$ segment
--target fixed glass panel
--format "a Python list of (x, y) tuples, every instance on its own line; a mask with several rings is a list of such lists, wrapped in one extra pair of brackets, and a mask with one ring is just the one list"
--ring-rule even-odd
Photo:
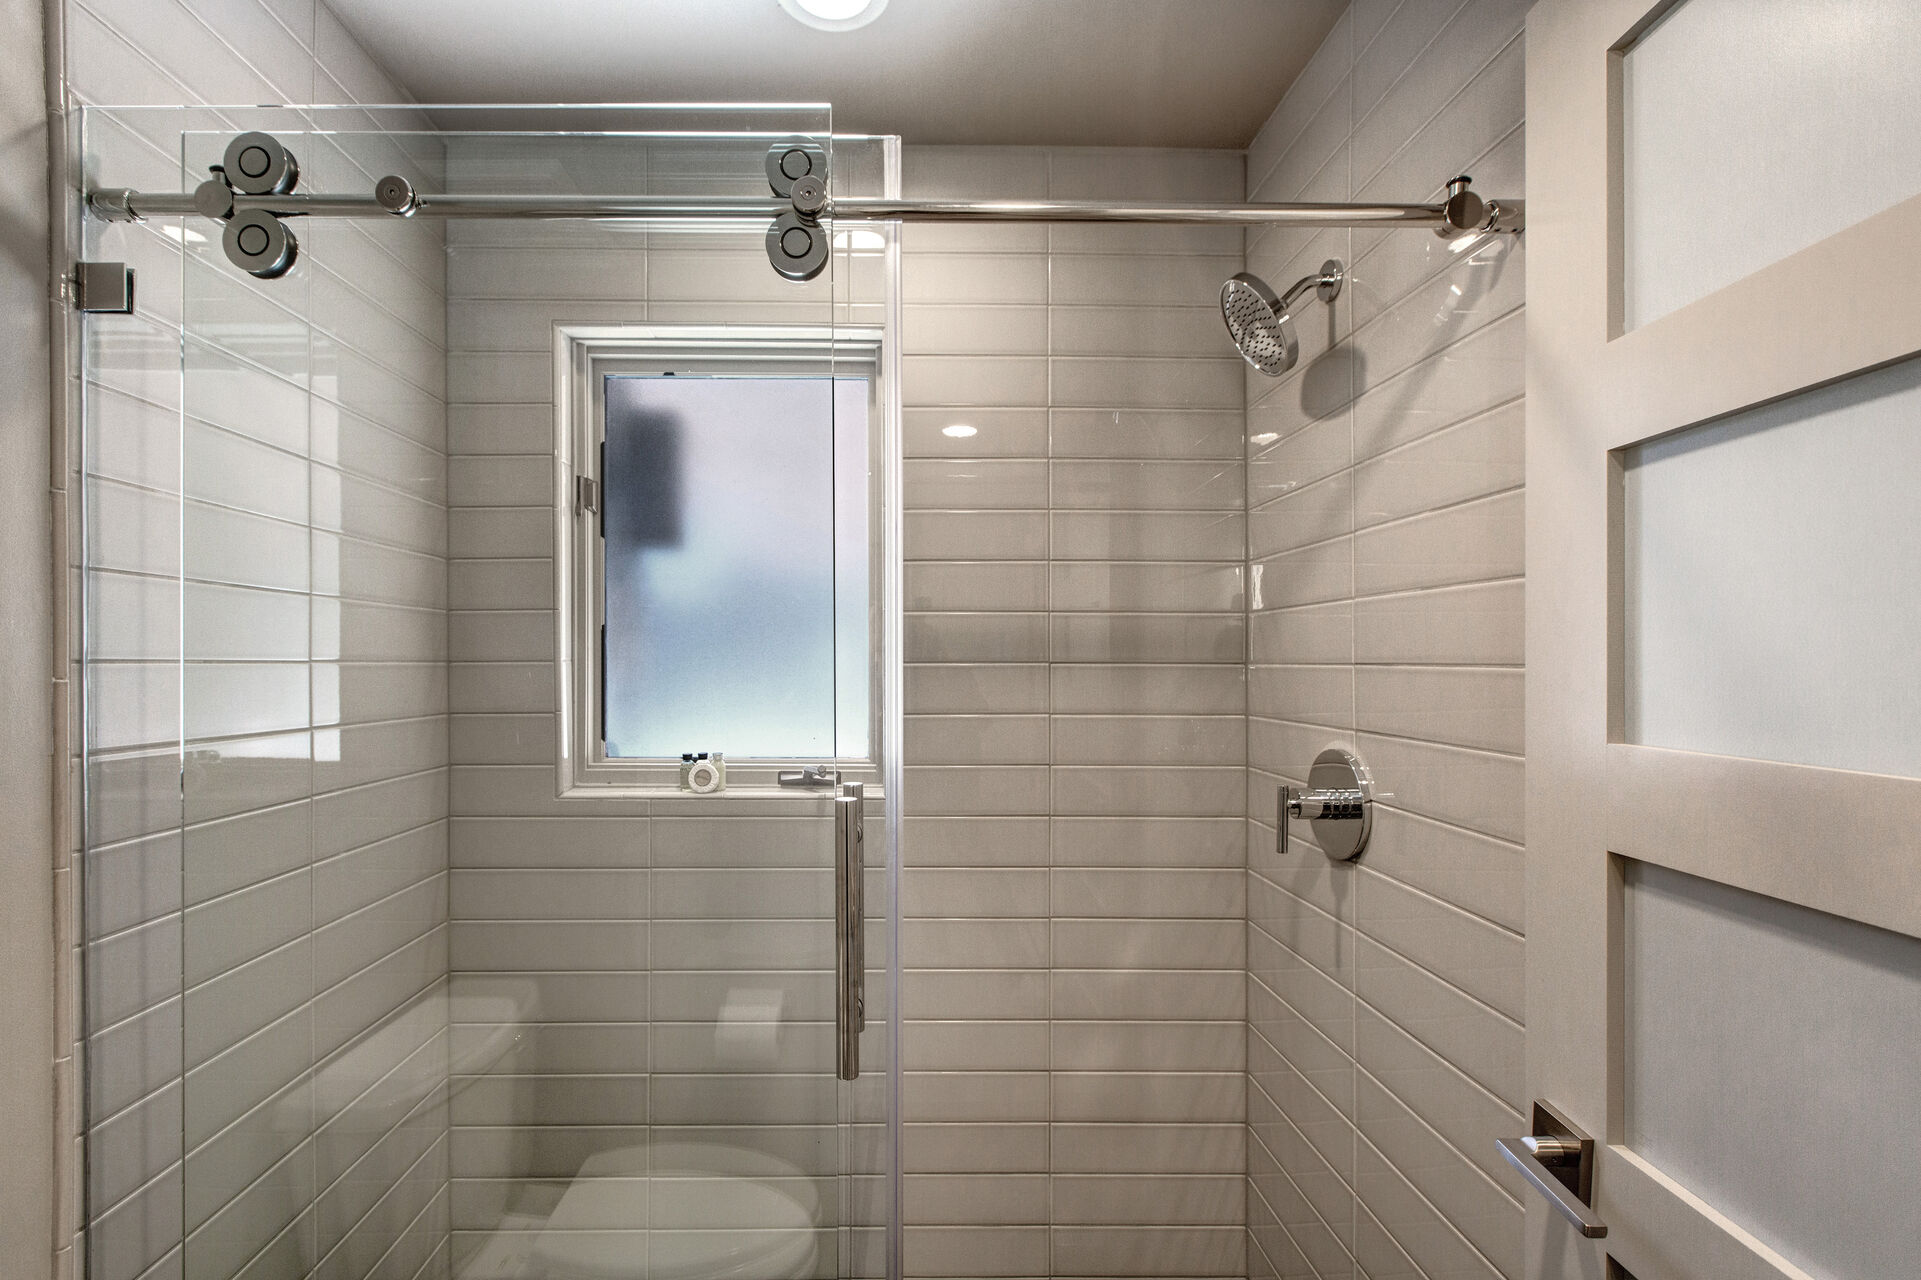
[(817, 377), (609, 376), (605, 378), (604, 537), (605, 541), (604, 740), (610, 757), (671, 757), (695, 750), (766, 759), (865, 755), (868, 694), (867, 380)]
[(1921, 682), (1913, 677), (1914, 654), (1921, 651), (1921, 522), (1914, 518), (1914, 494), (1921, 483), (1921, 360), (1910, 360), (1625, 450), (1622, 542), (1626, 741), (1635, 743), (1792, 763), (1921, 776)]
[(1803, 0), (1684, 0), (1624, 54), (1621, 79), (1624, 325), (1631, 330), (1717, 290), (1921, 191), (1921, 81), (1912, 72), (1921, 55), (1921, 9), (1908, 0), (1851, 0), (1845, 4), (1810, 4)]
[(1921, 1093), (1921, 941), (1648, 864), (1628, 863), (1623, 918), (1625, 1141), (1629, 1147), (1815, 1277), (1908, 1275), (1921, 1248), (1921, 1217), (1891, 1212), (1887, 1174), (1921, 1142), (1921, 1122), (1906, 1101)]
[[(801, 286), (767, 268), (763, 225), (298, 219), (299, 259), (285, 278), (257, 281), (225, 260), (217, 223), (187, 218), (88, 227), (87, 257), (137, 265), (139, 314), (86, 320), (87, 865), (89, 1250), (91, 1280), (302, 1275), (488, 1278), (604, 1273), (644, 1259), (651, 1273), (845, 1275), (885, 1259), (886, 1191), (886, 893), (874, 888), (866, 1078), (858, 1092), (834, 1079), (830, 799), (818, 792), (553, 809), (552, 787), (523, 788), (560, 715), (534, 672), (553, 665), (553, 325), (569, 320), (774, 321), (829, 332), (839, 319), (877, 323), (879, 274), (836, 303), (834, 271)], [(243, 128), (270, 130), (300, 156), (303, 191), (366, 193), (381, 173), (402, 173), (422, 191), (764, 195), (767, 146), (793, 133), (827, 137), (824, 109), (445, 109), (429, 124), (409, 109), (87, 110), (89, 181), (189, 190)], [(866, 751), (869, 570), (833, 544), (867, 545), (865, 435), (833, 453), (828, 485), (859, 486), (863, 503), (826, 508), (828, 625), (843, 634), (826, 670), (860, 705), (827, 709), (828, 738)], [(873, 798), (867, 848), (884, 875), (883, 803)]]

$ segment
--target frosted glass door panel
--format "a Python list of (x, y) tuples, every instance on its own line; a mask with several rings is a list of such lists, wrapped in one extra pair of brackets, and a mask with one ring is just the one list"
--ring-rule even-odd
[(1914, 667), (1921, 645), (1921, 529), (1913, 497), (1921, 487), (1921, 360), (1911, 360), (1627, 450), (1623, 517), (1626, 733), (1629, 742), (1785, 762), (1921, 777), (1921, 684)]
[(1624, 55), (1622, 81), (1624, 300), (1627, 329), (1661, 317), (1921, 191), (1921, 75), (1921, 6), (1910, 0), (1684, 0)]
[(1921, 1122), (1910, 1102), (1921, 1093), (1921, 941), (1651, 865), (1630, 862), (1624, 896), (1625, 1144), (1816, 1277), (1912, 1276), (1921, 1248), (1921, 1217), (1895, 1207), (1911, 1194), (1888, 1179), (1921, 1141)]

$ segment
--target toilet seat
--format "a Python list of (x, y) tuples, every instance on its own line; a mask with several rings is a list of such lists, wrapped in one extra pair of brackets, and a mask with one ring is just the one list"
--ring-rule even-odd
[[(543, 1280), (802, 1280), (813, 1275), (817, 1257), (818, 1203), (805, 1174), (782, 1161), (741, 1148), (675, 1143), (621, 1148), (597, 1154), (586, 1161), (532, 1245), (533, 1275)], [(700, 1220), (685, 1227), (665, 1227), (648, 1217), (650, 1205), (666, 1191), (691, 1192), (699, 1200)]]

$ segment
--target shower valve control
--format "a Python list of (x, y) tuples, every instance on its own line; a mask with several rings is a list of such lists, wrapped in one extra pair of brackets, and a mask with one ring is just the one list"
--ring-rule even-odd
[(1343, 861), (1355, 859), (1366, 848), (1372, 827), (1374, 792), (1371, 775), (1359, 758), (1344, 748), (1333, 745), (1320, 753), (1309, 773), (1309, 789), (1302, 790), (1283, 783), (1278, 789), (1276, 849), (1281, 855), (1288, 852), (1290, 819), (1309, 820), (1320, 848), (1331, 859)]

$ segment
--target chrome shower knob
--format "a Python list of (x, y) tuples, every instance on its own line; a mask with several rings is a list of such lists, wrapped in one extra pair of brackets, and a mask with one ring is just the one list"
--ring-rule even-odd
[(1309, 790), (1298, 790), (1284, 783), (1278, 788), (1276, 849), (1282, 855), (1288, 852), (1290, 819), (1309, 820), (1316, 840), (1328, 858), (1340, 861), (1352, 860), (1365, 850), (1371, 833), (1374, 798), (1372, 778), (1365, 765), (1351, 752), (1337, 745), (1321, 752), (1309, 773)]

